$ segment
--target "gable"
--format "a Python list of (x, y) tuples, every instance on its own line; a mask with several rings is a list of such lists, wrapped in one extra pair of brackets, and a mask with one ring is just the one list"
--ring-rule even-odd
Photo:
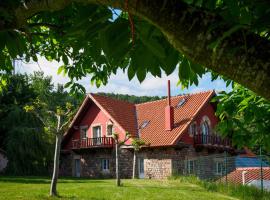
[(113, 125), (113, 131), (119, 134), (120, 139), (123, 140), (127, 131), (134, 135), (135, 135), (137, 130), (136, 127), (134, 111), (134, 105), (126, 102), (121, 102), (110, 99), (110, 98), (97, 95), (87, 95), (85, 99), (77, 113), (74, 118), (69, 128), (64, 137), (62, 145), (63, 145), (64, 149), (69, 149), (72, 144), (72, 140), (80, 139), (80, 127), (87, 128), (87, 137), (92, 139), (93, 135), (93, 127), (100, 126), (101, 130), (101, 137), (106, 136), (107, 130), (107, 125)]

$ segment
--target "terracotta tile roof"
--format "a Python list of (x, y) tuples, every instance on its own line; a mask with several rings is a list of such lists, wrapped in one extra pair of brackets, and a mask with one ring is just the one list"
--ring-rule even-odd
[[(246, 172), (245, 177), (245, 182), (248, 183), (249, 183), (254, 180), (260, 180), (261, 178), (261, 171), (260, 167), (252, 168), (248, 168), (248, 167), (246, 168), (237, 168), (233, 171), (227, 175), (227, 181), (231, 183), (237, 184), (241, 184), (242, 182), (242, 174), (244, 171)], [(264, 167), (262, 168), (263, 176), (263, 180), (270, 180), (270, 168), (268, 167)], [(225, 176), (221, 178), (220, 181), (225, 182), (226, 180), (226, 176)]]
[[(150, 121), (146, 127), (139, 129), (140, 136), (145, 142), (150, 144), (150, 146), (163, 146), (174, 145), (177, 140), (185, 130), (196, 115), (200, 110), (209, 100), (214, 94), (214, 91), (206, 91), (208, 92), (203, 92), (173, 97), (171, 99), (171, 103), (174, 108), (174, 128), (170, 131), (165, 131), (165, 108), (167, 104), (167, 100), (166, 99), (150, 102), (140, 104), (136, 104), (137, 119), (139, 128), (143, 123), (145, 121)], [(185, 98), (184, 104), (177, 109), (177, 104)]]
[(124, 130), (130, 132), (134, 137), (137, 133), (137, 125), (135, 111), (135, 105), (126, 101), (118, 100), (108, 97), (100, 95), (94, 94), (90, 94), (96, 101), (100, 106), (104, 108), (104, 110), (108, 112), (108, 113)]
[[(107, 97), (95, 94), (89, 94), (80, 108), (73, 121), (70, 127), (80, 115), (83, 115), (83, 110), (87, 109), (87, 103), (89, 99), (93, 101), (106, 113), (110, 115), (115, 122), (125, 131), (129, 132), (135, 136), (139, 131), (140, 136), (145, 142), (151, 146), (165, 146), (174, 145), (187, 128), (189, 124), (201, 109), (211, 98), (215, 94), (214, 91), (208, 91), (204, 92), (172, 97), (171, 100), (171, 104), (174, 108), (174, 128), (170, 131), (165, 131), (165, 107), (167, 104), (167, 99), (165, 99), (149, 102), (138, 104), (133, 104), (128, 102)], [(185, 98), (184, 104), (177, 109), (177, 104)], [(143, 128), (141, 127), (144, 122), (146, 126)], [(70, 132), (70, 128), (68, 132)]]

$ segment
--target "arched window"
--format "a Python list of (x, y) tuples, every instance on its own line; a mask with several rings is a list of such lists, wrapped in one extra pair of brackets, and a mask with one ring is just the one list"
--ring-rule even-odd
[(211, 127), (209, 118), (205, 116), (205, 118), (204, 116), (201, 124), (201, 134), (204, 135), (210, 135), (211, 134), (211, 130), (210, 127)]
[(192, 137), (197, 134), (197, 126), (196, 122), (192, 122), (189, 128), (189, 135)]

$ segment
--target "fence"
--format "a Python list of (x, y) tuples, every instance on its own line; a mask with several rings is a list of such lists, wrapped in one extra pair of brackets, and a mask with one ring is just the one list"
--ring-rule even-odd
[(228, 156), (227, 153), (222, 154), (218, 154), (205, 156), (195, 157), (188, 157), (184, 160), (180, 161), (175, 161), (173, 164), (173, 173), (176, 175), (194, 175), (203, 180), (213, 181), (225, 183), (240, 184), (246, 185), (250, 185), (263, 189), (270, 191), (270, 170), (269, 157), (265, 156), (255, 156), (251, 157), (245, 156)]

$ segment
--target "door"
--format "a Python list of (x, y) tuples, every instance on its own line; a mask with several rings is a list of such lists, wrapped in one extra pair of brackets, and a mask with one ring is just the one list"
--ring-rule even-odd
[(80, 163), (80, 159), (75, 159), (75, 177), (80, 177), (81, 167)]
[(102, 144), (101, 143), (101, 127), (99, 126), (95, 126), (97, 127), (93, 127), (93, 141), (94, 145)]
[(139, 158), (138, 162), (139, 160), (138, 164), (139, 176), (139, 178), (144, 178), (144, 159), (143, 158)]

